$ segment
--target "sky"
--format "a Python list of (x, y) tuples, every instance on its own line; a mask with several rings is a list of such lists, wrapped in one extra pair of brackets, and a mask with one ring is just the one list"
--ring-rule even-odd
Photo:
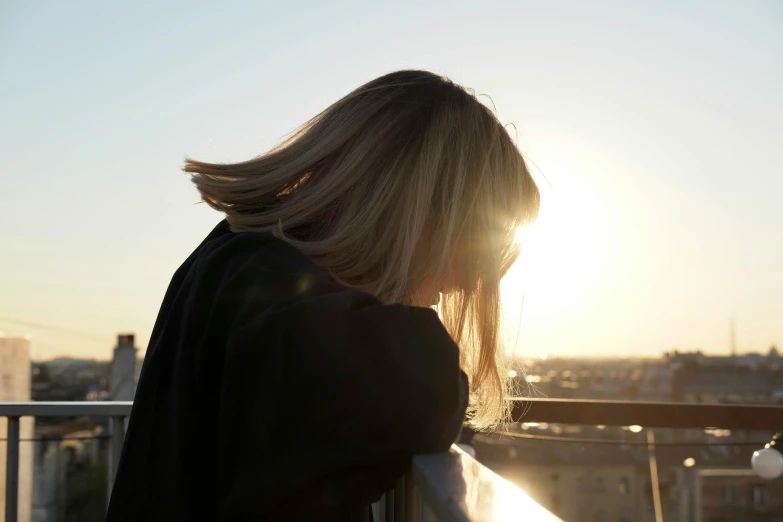
[(358, 85), (395, 69), (420, 68), (440, 73), (491, 98), (501, 122), (507, 122), (541, 187), (543, 204), (539, 226), (525, 233), (526, 251), (504, 283), (507, 349), (518, 356), (653, 355), (672, 348), (724, 353), (729, 349), (729, 323), (735, 321), (738, 350), (760, 351), (783, 341), (783, 102), (783, 4), (777, 1), (607, 2), (558, 1), (470, 2), (158, 2), (104, 3), (73, 0), (68, 2), (2, 2), (0, 13), (0, 329), (11, 335), (30, 334), (33, 358), (69, 356), (109, 358), (118, 332), (133, 332), (144, 350), (171, 274), (222, 217), (202, 204), (181, 167), (185, 155), (209, 161), (241, 161), (261, 153), (303, 122)]

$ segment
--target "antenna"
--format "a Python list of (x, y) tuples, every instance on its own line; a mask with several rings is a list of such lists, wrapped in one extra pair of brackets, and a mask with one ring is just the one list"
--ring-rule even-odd
[(736, 358), (736, 339), (735, 324), (733, 318), (730, 322), (730, 350), (732, 357)]

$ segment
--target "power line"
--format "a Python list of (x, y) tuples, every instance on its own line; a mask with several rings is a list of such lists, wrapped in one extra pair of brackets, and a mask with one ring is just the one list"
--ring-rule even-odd
[(105, 344), (107, 340), (105, 336), (100, 336), (96, 334), (64, 328), (57, 326), (11, 318), (11, 317), (0, 316), (0, 322), (7, 322), (31, 328), (42, 330), (54, 331), (78, 337)]
[[(502, 432), (502, 435), (506, 435), (513, 438), (554, 442), (576, 443), (583, 444), (594, 444), (644, 446), (649, 444), (645, 441), (630, 441), (615, 439), (580, 438), (529, 434), (510, 432)], [(694, 447), (717, 446), (751, 446), (759, 448), (763, 447), (770, 441), (728, 441), (726, 442), (656, 442), (655, 447)]]

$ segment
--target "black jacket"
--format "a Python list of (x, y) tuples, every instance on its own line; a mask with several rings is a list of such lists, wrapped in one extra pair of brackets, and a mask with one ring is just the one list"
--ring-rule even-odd
[(446, 451), (458, 435), (467, 404), (467, 378), (459, 367), (459, 351), (433, 310), (399, 305), (384, 305), (372, 296), (340, 286), (302, 254), (274, 236), (260, 233), (232, 233), (222, 221), (176, 272), (165, 296), (147, 351), (108, 512), (107, 522), (203, 520), (234, 521), (299, 520), (341, 520), (347, 508), (377, 500), (405, 470), (413, 454)]

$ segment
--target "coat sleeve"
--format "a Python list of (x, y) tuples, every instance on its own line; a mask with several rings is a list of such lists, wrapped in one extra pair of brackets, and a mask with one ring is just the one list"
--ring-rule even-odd
[(391, 488), (416, 454), (446, 451), (457, 438), (464, 419), (468, 397), (468, 379), (459, 366), (459, 350), (433, 310), (399, 305), (383, 305), (371, 296), (350, 289), (286, 300), (265, 308), (254, 306), (252, 297), (240, 308), (227, 337), (219, 408), (218, 437), (221, 520), (340, 520), (342, 508), (373, 502)]

